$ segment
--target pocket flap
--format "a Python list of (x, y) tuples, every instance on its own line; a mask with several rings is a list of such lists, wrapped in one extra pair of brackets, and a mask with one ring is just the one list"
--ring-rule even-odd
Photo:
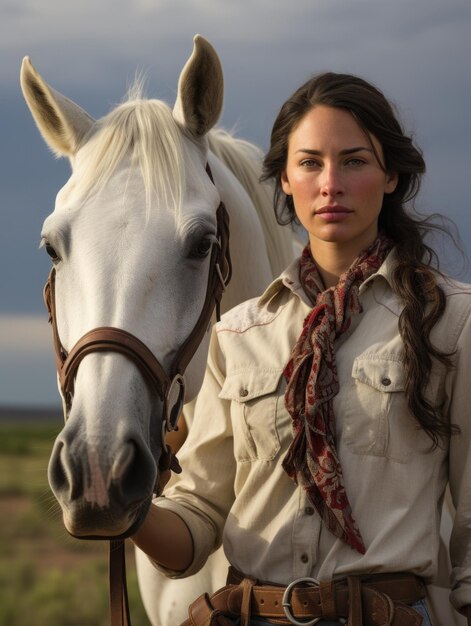
[(405, 380), (405, 375), (403, 362), (394, 359), (390, 359), (370, 355), (369, 357), (362, 356), (358, 357), (354, 360), (352, 372), (352, 377), (374, 388), (383, 392), (395, 392), (404, 390)]
[(249, 368), (232, 373), (227, 376), (219, 394), (219, 398), (235, 401), (243, 403), (265, 395), (273, 393), (277, 389), (283, 370), (279, 369), (270, 369)]

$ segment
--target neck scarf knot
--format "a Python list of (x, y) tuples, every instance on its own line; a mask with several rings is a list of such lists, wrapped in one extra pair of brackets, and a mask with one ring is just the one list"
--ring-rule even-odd
[(337, 285), (326, 290), (312, 256), (309, 243), (304, 250), (300, 262), (300, 278), (302, 286), (313, 304), (313, 309), (305, 319), (302, 331), (294, 347), (284, 373), (287, 383), (285, 403), (292, 420), (294, 439), (283, 461), (283, 468), (292, 479), (303, 487), (313, 505), (330, 531), (363, 555), (366, 550), (361, 534), (353, 517), (351, 507), (345, 489), (342, 470), (336, 447), (335, 420), (333, 409), (333, 399), (339, 389), (334, 342), (350, 328), (353, 316), (362, 312), (359, 296), (359, 286), (370, 276), (378, 270), (393, 246), (391, 241), (380, 234), (372, 245), (358, 257), (348, 270), (340, 277)]

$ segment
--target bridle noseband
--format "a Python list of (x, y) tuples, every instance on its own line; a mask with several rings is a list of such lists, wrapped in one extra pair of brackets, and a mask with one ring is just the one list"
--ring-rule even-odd
[[(217, 226), (217, 244), (213, 245), (211, 254), (206, 295), (202, 310), (194, 328), (177, 352), (167, 372), (146, 345), (134, 335), (123, 329), (112, 327), (97, 327), (81, 337), (68, 353), (64, 349), (59, 336), (56, 313), (55, 292), (55, 268), (52, 269), (44, 289), (44, 298), (52, 327), (56, 366), (59, 377), (59, 383), (65, 401), (66, 413), (70, 410), (78, 367), (85, 356), (98, 352), (118, 352), (132, 360), (164, 404), (164, 429), (175, 430), (185, 397), (185, 385), (183, 375), (208, 329), (215, 308), (219, 318), (219, 308), (222, 295), (231, 277), (232, 270), (229, 249), (229, 218), (222, 200), (216, 212)], [(214, 183), (211, 171), (208, 164), (206, 169), (210, 179)]]

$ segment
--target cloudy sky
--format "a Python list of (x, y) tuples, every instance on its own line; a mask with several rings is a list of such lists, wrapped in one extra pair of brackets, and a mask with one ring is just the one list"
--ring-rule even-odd
[[(221, 125), (266, 148), (272, 121), (283, 100), (303, 81), (317, 71), (330, 70), (356, 73), (376, 83), (396, 104), (406, 128), (413, 133), (425, 153), (428, 171), (418, 207), (425, 212), (442, 212), (456, 222), (466, 254), (471, 256), (471, 195), (467, 183), (470, 179), (471, 101), (471, 2), (465, 0), (193, 0), (79, 0), (0, 0), (0, 131), (1, 221), (0, 238), (0, 405), (58, 405), (49, 334), (42, 303), (42, 287), (50, 265), (38, 246), (41, 223), (53, 207), (55, 194), (68, 177), (68, 163), (55, 160), (42, 142), (22, 98), (18, 80), (21, 58), (28, 54), (46, 81), (99, 118), (121, 99), (137, 71), (145, 71), (148, 77), (148, 95), (173, 103), (179, 71), (191, 52), (193, 35), (200, 32), (214, 44), (221, 58), (225, 74), (225, 105)], [(447, 244), (443, 263), (452, 273), (471, 283), (471, 273)]]

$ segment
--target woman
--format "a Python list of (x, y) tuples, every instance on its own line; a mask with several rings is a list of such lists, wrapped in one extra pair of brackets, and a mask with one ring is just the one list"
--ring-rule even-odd
[(430, 624), (422, 583), (432, 581), (437, 573), (440, 510), (448, 481), (457, 512), (450, 548), (453, 570), (451, 601), (471, 622), (471, 427), (466, 412), (469, 402), (467, 379), (471, 364), (471, 288), (448, 281), (430, 265), (435, 256), (423, 239), (432, 226), (413, 217), (404, 205), (416, 195), (425, 166), (422, 156), (402, 130), (388, 102), (376, 88), (357, 77), (327, 73), (307, 81), (283, 106), (274, 125), (263, 178), (275, 180), (275, 203), (280, 222), (300, 221), (310, 238), (300, 258), (258, 298), (236, 307), (215, 327), (205, 381), (197, 403), (195, 421), (180, 458), (184, 471), (155, 505), (134, 541), (170, 576), (185, 576), (197, 571), (222, 540), (231, 566), (232, 586), (210, 601), (202, 599), (191, 608), (193, 622), (222, 619), (212, 606), (244, 624), (279, 620), (324, 625), (351, 624)]

